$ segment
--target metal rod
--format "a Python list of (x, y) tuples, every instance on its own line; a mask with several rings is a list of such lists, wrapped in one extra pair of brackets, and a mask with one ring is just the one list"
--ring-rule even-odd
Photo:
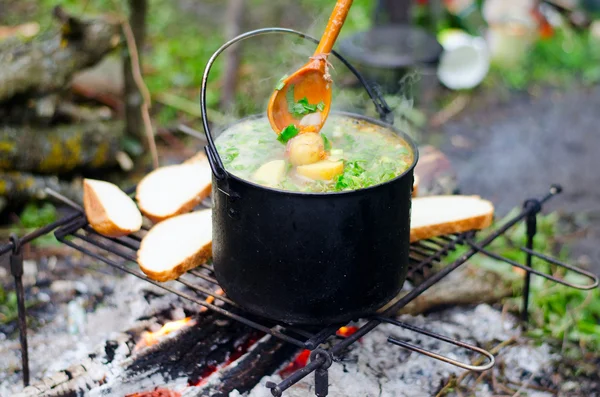
[(312, 338), (314, 335), (311, 333), (300, 328), (282, 323), (278, 323), (278, 324), (282, 329), (286, 331), (295, 333), (305, 338)]
[(105, 244), (90, 237), (91, 236), (84, 235), (80, 233), (73, 233), (73, 236), (77, 237), (85, 241), (111, 253), (115, 254), (133, 263), (137, 263), (137, 259), (136, 256), (120, 251), (108, 246)]
[(405, 348), (438, 360), (454, 365), (467, 370), (479, 372), (488, 370), (494, 366), (495, 362), (494, 356), (485, 350), (457, 340), (405, 323), (390, 318), (378, 317), (378, 320), (404, 328), (417, 333), (422, 334), (441, 341), (484, 355), (488, 360), (488, 364), (477, 366), (463, 363), (458, 361), (427, 350), (390, 336), (388, 338), (388, 342)]
[(343, 324), (339, 324), (337, 325), (333, 325), (325, 328), (320, 331), (312, 337), (305, 342), (305, 347), (310, 350), (314, 350), (330, 336), (334, 334), (339, 328), (343, 326)]
[(586, 285), (581, 285), (573, 284), (569, 283), (568, 286), (578, 289), (587, 290), (593, 289), (599, 286), (599, 278), (593, 273), (579, 268), (560, 261), (556, 259), (540, 253), (527, 248), (521, 247), (522, 252), (523, 251), (557, 266), (562, 267), (568, 270), (575, 272), (592, 280), (592, 284)]
[[(524, 276), (523, 299), (523, 305), (521, 315), (521, 319), (524, 325), (528, 323), (528, 313), (531, 277), (531, 271), (526, 269)], [(532, 212), (528, 214), (526, 221), (526, 246), (529, 250), (533, 250), (534, 238), (537, 232), (537, 213)], [(532, 269), (532, 256), (530, 252), (526, 252), (525, 260), (527, 268)], [(536, 203), (531, 202), (530, 206), (535, 206)], [(529, 205), (526, 202), (525, 206)]]
[[(84, 228), (86, 232), (105, 238), (111, 241), (119, 244), (123, 246), (132, 250), (137, 251), (140, 245), (138, 241), (133, 239), (127, 237), (129, 236), (121, 237), (114, 238), (112, 237), (102, 236), (98, 233), (93, 230), (88, 224)], [(133, 240), (131, 242), (126, 240)]]
[(190, 270), (189, 273), (193, 275), (201, 278), (212, 283), (217, 284), (218, 284), (218, 282), (215, 278), (208, 275), (204, 274), (199, 271), (195, 270)]
[(63, 202), (65, 204), (78, 211), (83, 213), (84, 209), (80, 204), (75, 202), (67, 197), (54, 190), (50, 188), (47, 187), (43, 190), (48, 194)]
[(195, 291), (197, 291), (207, 296), (212, 296), (214, 299), (236, 306), (236, 304), (228, 298), (224, 296), (219, 295), (214, 292), (200, 286), (191, 283), (179, 277), (179, 278), (175, 280), (182, 284)]
[(427, 251), (415, 246), (410, 248), (410, 252), (413, 253), (423, 256), (425, 258), (429, 257), (429, 256), (438, 251), (431, 250), (427, 250)]
[(267, 382), (266, 387), (270, 389), (273, 396), (280, 397), (284, 391), (304, 378), (325, 364), (326, 358), (322, 356), (318, 356), (315, 360), (310, 361), (306, 366), (296, 371), (289, 376), (277, 385), (273, 382)]
[(23, 383), (25, 387), (29, 385), (30, 379), (29, 367), (28, 350), (26, 309), (22, 277), (24, 272), (23, 263), (22, 246), (20, 241), (16, 234), (11, 234), (10, 239), (14, 246), (10, 259), (10, 263), (11, 273), (14, 278), (17, 299), (18, 319), (18, 326), (19, 330), (23, 377)]
[[(41, 236), (47, 234), (55, 229), (72, 221), (82, 214), (79, 213), (73, 213), (63, 218), (49, 224), (21, 237), (20, 240), (21, 245), (24, 245)], [(0, 255), (3, 255), (13, 250), (14, 246), (12, 242), (11, 242), (0, 247)]]
[[(577, 268), (554, 260), (551, 263), (567, 269), (591, 279), (592, 283), (588, 285), (581, 285), (575, 284), (549, 274), (544, 273), (531, 267), (528, 267), (520, 263), (487, 250), (477, 244), (472, 242), (467, 243), (475, 249), (476, 249), (482, 254), (492, 258), (496, 260), (501, 261), (522, 269), (528, 272), (568, 287), (581, 290), (589, 290), (598, 286), (598, 277), (589, 272)], [(530, 252), (532, 256), (537, 256), (543, 259), (549, 258), (543, 255), (527, 249), (525, 248), (521, 248), (525, 253)]]

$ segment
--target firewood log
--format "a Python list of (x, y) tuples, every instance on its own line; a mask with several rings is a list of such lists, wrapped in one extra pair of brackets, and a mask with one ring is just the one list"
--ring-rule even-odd
[(82, 196), (82, 191), (81, 184), (77, 182), (69, 183), (60, 180), (54, 176), (43, 176), (35, 175), (25, 172), (11, 171), (5, 172), (0, 170), (0, 197), (4, 197), (9, 203), (25, 202), (31, 200), (49, 199), (55, 201), (55, 199), (47, 195), (44, 189), (49, 188), (74, 201), (79, 202)]
[[(404, 314), (419, 315), (447, 307), (476, 305), (481, 304), (492, 304), (500, 302), (505, 298), (513, 296), (514, 292), (511, 283), (506, 281), (505, 277), (498, 273), (471, 265), (467, 264), (453, 272), (440, 282), (432, 287), (400, 310), (397, 314)], [(398, 301), (405, 294), (401, 294), (379, 311), (383, 311)]]
[(4, 102), (19, 94), (34, 96), (63, 89), (69, 82), (73, 74), (77, 71), (95, 64), (120, 43), (119, 25), (115, 22), (104, 19), (79, 20), (69, 16), (61, 11), (57, 11), (61, 21), (61, 30), (50, 34), (37, 36), (29, 41), (20, 43), (15, 40), (9, 40), (6, 44), (0, 45), (0, 102)]
[(38, 128), (26, 126), (18, 127), (8, 126), (0, 127), (0, 170), (14, 170), (47, 174), (62, 173), (67, 172), (80, 168), (100, 168), (113, 166), (117, 163), (116, 155), (120, 148), (120, 141), (124, 132), (123, 122), (118, 121), (110, 122), (94, 122), (70, 125), (60, 125), (48, 128)]

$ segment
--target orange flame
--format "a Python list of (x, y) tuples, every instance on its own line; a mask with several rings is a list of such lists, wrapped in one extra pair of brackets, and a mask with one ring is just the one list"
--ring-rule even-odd
[(152, 332), (147, 331), (147, 332), (142, 333), (140, 340), (136, 346), (136, 350), (140, 348), (154, 345), (158, 343), (161, 339), (167, 335), (176, 331), (184, 327), (192, 325), (193, 321), (190, 317), (183, 318), (185, 319), (165, 323), (158, 331)]

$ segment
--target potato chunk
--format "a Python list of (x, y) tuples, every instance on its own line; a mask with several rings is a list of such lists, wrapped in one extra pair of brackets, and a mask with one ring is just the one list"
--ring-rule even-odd
[(286, 169), (285, 160), (275, 160), (266, 163), (262, 165), (259, 169), (254, 172), (253, 178), (256, 182), (268, 186), (276, 186), (283, 178), (285, 174)]
[(337, 176), (343, 173), (344, 169), (343, 161), (336, 161), (324, 160), (313, 164), (298, 166), (297, 169), (298, 174), (311, 179), (316, 180), (323, 180), (325, 181), (334, 179)]
[(323, 159), (326, 155), (324, 147), (324, 143), (322, 137), (316, 133), (308, 132), (299, 135), (291, 139), (288, 144), (287, 154), (291, 163), (296, 166), (311, 164)]

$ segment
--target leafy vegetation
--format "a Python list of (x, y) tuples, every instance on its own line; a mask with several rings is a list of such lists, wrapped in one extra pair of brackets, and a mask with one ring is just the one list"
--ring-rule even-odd
[[(24, 208), (19, 215), (19, 221), (10, 228), (7, 232), (9, 233), (13, 232), (22, 235), (44, 226), (57, 220), (58, 218), (58, 214), (56, 209), (53, 204), (46, 202), (47, 203), (29, 202)], [(57, 245), (58, 242), (52, 233), (40, 237), (31, 242), (32, 245), (41, 247), (48, 246)]]
[(538, 40), (527, 54), (521, 65), (506, 67), (494, 66), (492, 75), (498, 76), (508, 87), (519, 90), (525, 89), (534, 84), (549, 84), (559, 86), (566, 86), (580, 80), (585, 84), (594, 84), (600, 82), (600, 39), (592, 37), (587, 31), (579, 32), (564, 26), (551, 37)]
[(18, 314), (17, 301), (16, 292), (12, 291), (8, 292), (0, 285), (0, 324), (4, 324), (10, 322), (17, 318)]

